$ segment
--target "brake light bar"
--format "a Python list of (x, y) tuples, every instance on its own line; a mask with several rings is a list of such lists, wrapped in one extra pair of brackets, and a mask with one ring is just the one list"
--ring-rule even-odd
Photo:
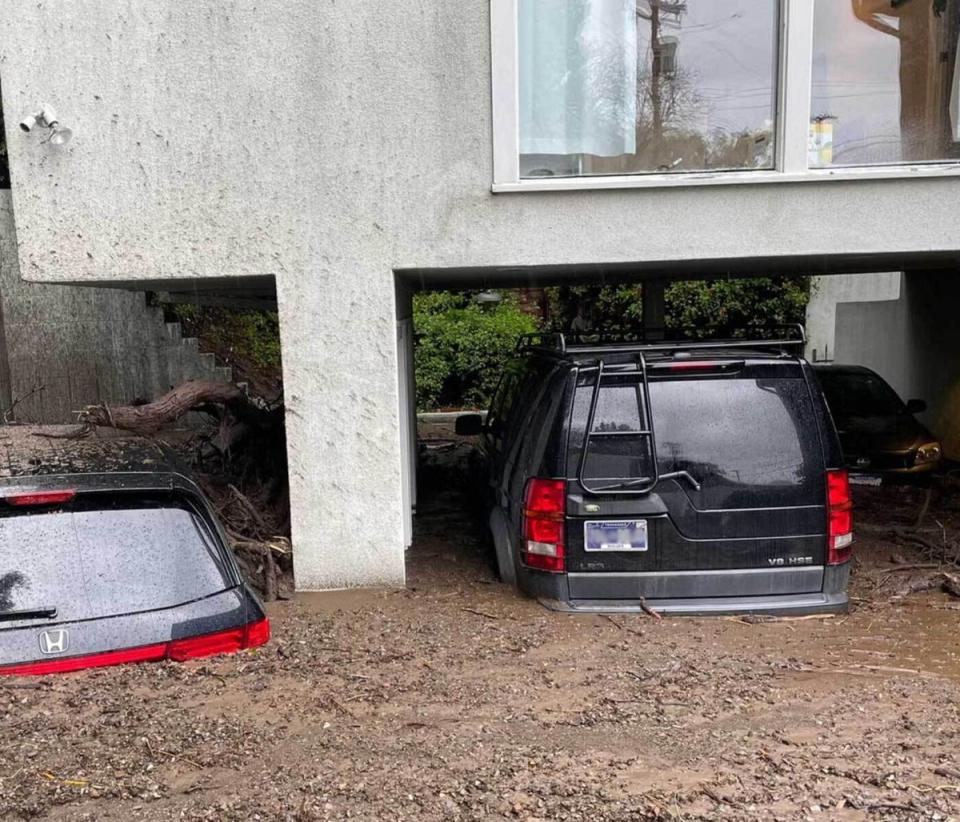
[(565, 536), (566, 484), (564, 480), (533, 478), (528, 481), (525, 495), (524, 518), (524, 546), (521, 552), (521, 560), (527, 567), (560, 574), (565, 571)]
[(138, 647), (74, 657), (39, 661), (0, 667), (0, 675), (40, 675), (70, 672), (88, 668), (103, 667), (129, 663), (152, 662), (168, 659), (179, 662), (197, 658), (235, 652), (261, 646), (270, 639), (270, 621), (265, 618), (235, 629)]
[(837, 565), (847, 562), (852, 554), (853, 532), (853, 505), (848, 472), (844, 470), (833, 470), (826, 473), (827, 487), (828, 535), (827, 565)]
[(664, 370), (676, 372), (710, 370), (719, 369), (717, 364), (709, 362), (692, 362), (687, 361), (683, 362), (676, 362), (668, 364), (654, 366), (655, 370)]
[(76, 496), (76, 490), (63, 490), (34, 492), (10, 495), (4, 498), (6, 502), (12, 505), (20, 507), (36, 506), (60, 504), (72, 501)]
[(650, 363), (649, 369), (654, 374), (665, 372), (672, 373), (721, 373), (725, 374), (738, 371), (743, 368), (744, 364), (743, 360), (731, 361), (703, 360), (672, 360), (674, 361)]

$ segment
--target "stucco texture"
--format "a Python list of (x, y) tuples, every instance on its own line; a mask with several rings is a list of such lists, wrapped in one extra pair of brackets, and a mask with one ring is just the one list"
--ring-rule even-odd
[[(0, 26), (0, 55), (22, 273), (35, 281), (147, 281), (276, 275), (283, 339), (297, 585), (309, 589), (398, 582), (404, 577), (393, 273), (398, 269), (507, 267), (618, 264), (777, 255), (957, 250), (954, 209), (960, 189), (957, 179), (492, 195), (489, 0), (398, 0), (389, 4), (325, 0), (197, 0), (176, 4), (126, 0), (7, 0)], [(76, 136), (62, 151), (15, 131), (18, 119), (44, 101), (54, 105)]]
[(18, 422), (72, 423), (77, 411), (91, 403), (127, 404), (137, 399), (155, 397), (188, 378), (229, 379), (228, 369), (217, 369), (212, 355), (203, 356), (180, 339), (179, 325), (165, 323), (162, 308), (148, 305), (144, 293), (114, 289), (24, 282), (19, 275), (14, 215), (8, 191), (0, 191), (0, 357), (0, 411)]

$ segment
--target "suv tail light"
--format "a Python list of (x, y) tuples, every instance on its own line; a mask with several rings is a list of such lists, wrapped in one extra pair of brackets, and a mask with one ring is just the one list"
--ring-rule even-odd
[(540, 570), (558, 573), (565, 571), (565, 552), (564, 547), (566, 496), (566, 485), (564, 480), (534, 478), (529, 480), (526, 490), (523, 527), (525, 544), (520, 556), (526, 566)]
[(829, 523), (828, 533), (827, 564), (832, 565), (842, 564), (850, 559), (852, 553), (853, 531), (852, 498), (847, 470), (834, 470), (827, 472), (828, 519)]
[(179, 662), (192, 659), (235, 652), (264, 645), (270, 638), (269, 620), (265, 618), (239, 628), (157, 644), (68, 658), (18, 664), (0, 668), (0, 675), (41, 675), (74, 671), (91, 668), (168, 659)]

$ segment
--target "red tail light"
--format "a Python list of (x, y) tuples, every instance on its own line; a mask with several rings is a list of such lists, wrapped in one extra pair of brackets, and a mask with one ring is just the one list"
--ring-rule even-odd
[(524, 564), (535, 569), (559, 573), (565, 571), (565, 552), (564, 548), (566, 497), (566, 486), (563, 480), (534, 478), (528, 481), (525, 497), (524, 526), (524, 546), (520, 556)]
[(853, 531), (852, 498), (847, 470), (827, 471), (827, 497), (829, 522), (827, 556), (827, 565), (837, 565), (848, 561), (852, 553)]
[(186, 660), (234, 652), (260, 646), (266, 643), (270, 637), (269, 619), (264, 619), (235, 629), (157, 644), (69, 658), (19, 664), (0, 668), (0, 675), (40, 675), (69, 672), (84, 669), (130, 663), (157, 661), (165, 659), (181, 662)]
[(168, 648), (168, 657), (172, 660), (180, 662), (190, 659), (237, 652), (244, 648), (245, 628), (240, 628), (206, 635), (170, 641)]
[(70, 658), (50, 660), (20, 664), (0, 668), (0, 675), (14, 675), (18, 676), (41, 675), (70, 672), (88, 668), (103, 667), (129, 663), (160, 661), (166, 658), (168, 643), (153, 645)]
[(266, 617), (258, 622), (250, 623), (245, 626), (246, 633), (245, 646), (246, 649), (262, 646), (269, 641), (271, 634), (270, 622)]
[(19, 494), (5, 497), (5, 501), (12, 505), (20, 507), (60, 504), (72, 501), (76, 495), (75, 490), (60, 490), (58, 491), (49, 491)]

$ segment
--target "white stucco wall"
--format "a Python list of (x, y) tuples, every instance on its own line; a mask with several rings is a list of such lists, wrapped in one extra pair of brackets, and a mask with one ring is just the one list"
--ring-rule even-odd
[(807, 336), (806, 357), (812, 362), (832, 361), (836, 351), (836, 334), (837, 306), (842, 303), (852, 303), (899, 300), (901, 295), (901, 272), (883, 272), (877, 273), (840, 274), (812, 278), (810, 298), (806, 311), (806, 332)]
[[(371, 3), (294, 0), (198, 0), (176, 4), (123, 0), (75, 0), (65, 3), (7, 0), (0, 24), (0, 58), (23, 277), (51, 281), (122, 281), (276, 275), (282, 325), (297, 582), (306, 589), (398, 582), (403, 579), (401, 467), (393, 270), (419, 268), (634, 263), (769, 256), (957, 251), (960, 239), (954, 229), (958, 179), (705, 187), (685, 189), (491, 195), (492, 165), (488, 1)], [(17, 132), (16, 120), (44, 101), (55, 105), (76, 138), (62, 151)]]
[(0, 191), (0, 409), (11, 421), (28, 422), (71, 423), (85, 406), (98, 403), (127, 404), (139, 399), (156, 397), (187, 378), (223, 379), (229, 376), (180, 339), (178, 325), (173, 339), (160, 307), (148, 305), (144, 293), (109, 288), (80, 287), (24, 282), (19, 275), (15, 218), (9, 191)]
[(955, 271), (938, 272), (912, 271), (902, 274), (899, 298), (894, 300), (868, 300), (841, 302), (836, 306), (835, 355), (837, 363), (865, 365), (881, 374), (904, 399), (917, 398), (928, 402), (928, 411), (918, 416), (941, 441), (948, 457), (960, 460), (960, 325), (957, 321), (957, 307), (960, 302), (960, 284)]

